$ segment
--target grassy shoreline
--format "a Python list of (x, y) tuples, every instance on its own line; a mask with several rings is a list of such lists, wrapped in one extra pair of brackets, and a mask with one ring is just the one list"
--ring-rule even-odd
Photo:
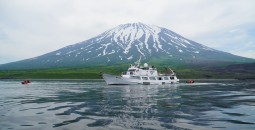
[[(128, 66), (124, 65), (120, 66), (105, 66), (97, 67), (75, 68), (59, 68), (43, 69), (21, 70), (0, 70), (0, 79), (102, 79), (101, 74), (103, 73), (107, 73), (116, 75), (120, 75), (122, 73), (121, 72), (125, 71)], [(187, 69), (177, 68), (172, 68), (175, 70), (176, 74), (179, 79), (254, 79), (255, 75), (255, 71), (235, 71), (217, 70), (213, 70), (198, 68), (191, 68)], [(160, 73), (161, 72), (165, 69), (162, 67), (157, 69)]]

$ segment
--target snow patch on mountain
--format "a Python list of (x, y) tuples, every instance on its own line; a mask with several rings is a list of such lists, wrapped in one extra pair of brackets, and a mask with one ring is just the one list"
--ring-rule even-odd
[(106, 43), (108, 44), (100, 44), (105, 47), (103, 51), (103, 56), (107, 54), (106, 51), (107, 47), (112, 44), (110, 43)]
[(133, 59), (133, 55), (131, 55), (131, 56), (126, 59), (130, 60)]
[[(131, 60), (138, 57), (141, 56), (145, 59), (153, 55), (164, 54), (167, 56), (172, 57), (176, 54), (182, 55), (185, 51), (185, 58), (188, 54), (192, 58), (194, 54), (198, 55), (200, 51), (205, 50), (215, 50), (200, 44), (195, 43), (167, 29), (152, 25), (148, 25), (141, 23), (131, 23), (127, 24), (123, 24), (118, 26), (103, 33), (96, 37), (86, 41), (76, 44), (80, 46), (79, 49), (75, 49), (71, 50), (65, 52), (65, 54), (71, 57), (74, 52), (76, 53), (75, 58), (83, 54), (83, 50), (88, 55), (82, 55), (86, 57), (86, 60), (92, 59), (94, 60), (101, 57), (105, 58), (109, 62), (114, 61), (113, 58), (115, 56), (121, 61), (125, 59), (127, 60)], [(60, 55), (64, 52), (56, 52), (56, 55)], [(135, 56), (134, 54), (138, 54), (139, 56)]]
[(120, 55), (119, 57), (122, 62), (122, 57)]

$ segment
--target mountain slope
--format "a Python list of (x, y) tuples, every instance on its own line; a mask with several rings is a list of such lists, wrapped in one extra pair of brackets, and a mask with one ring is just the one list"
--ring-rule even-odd
[(183, 37), (167, 29), (151, 25), (146, 25), (142, 23), (132, 23), (120, 25), (101, 34), (95, 37), (85, 41), (65, 47), (55, 51), (33, 58), (16, 62), (0, 65), (0, 69), (20, 69), (41, 68), (85, 66), (104, 65), (109, 65), (127, 63), (132, 63), (138, 59), (141, 55), (143, 62), (151, 62), (169, 64), (167, 63), (185, 64), (210, 63), (233, 62), (251, 62), (255, 60), (234, 55), (224, 52), (216, 50), (190, 40)]

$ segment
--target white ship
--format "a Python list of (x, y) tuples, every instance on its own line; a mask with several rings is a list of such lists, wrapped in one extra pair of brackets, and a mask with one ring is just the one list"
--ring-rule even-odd
[(169, 68), (167, 68), (165, 73), (163, 74), (158, 73), (157, 68), (153, 67), (155, 66), (148, 67), (150, 66), (146, 63), (144, 63), (144, 66), (139, 66), (140, 62), (140, 59), (137, 65), (130, 65), (130, 66), (127, 71), (122, 73), (121, 76), (112, 75), (108, 74), (103, 74), (103, 78), (109, 86), (110, 85), (120, 85), (139, 84), (143, 84), (147, 85), (154, 84), (168, 84), (179, 83), (179, 79), (176, 76), (174, 72)]

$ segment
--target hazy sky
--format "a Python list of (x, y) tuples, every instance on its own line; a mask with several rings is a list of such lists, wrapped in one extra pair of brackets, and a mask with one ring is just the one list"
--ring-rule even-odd
[(167, 28), (189, 39), (219, 50), (246, 57), (255, 58), (255, 0), (0, 0), (0, 64), (34, 57), (59, 49), (68, 45), (83, 41), (93, 37), (120, 24), (139, 22), (143, 23)]

